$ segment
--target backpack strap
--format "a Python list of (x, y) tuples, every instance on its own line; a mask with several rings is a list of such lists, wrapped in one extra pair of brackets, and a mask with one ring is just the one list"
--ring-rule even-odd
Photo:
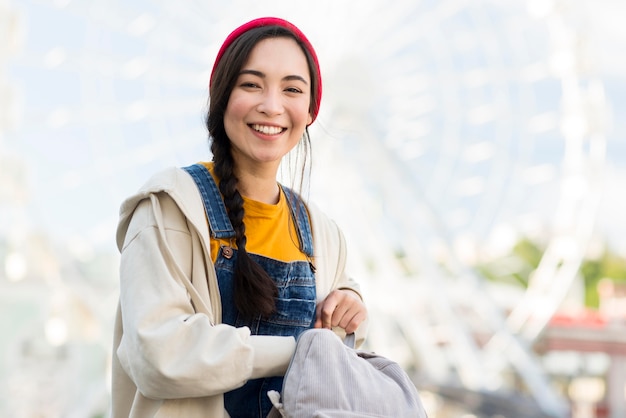
[(346, 335), (343, 341), (346, 346), (353, 349), (355, 348), (355, 334), (353, 333), (351, 333)]

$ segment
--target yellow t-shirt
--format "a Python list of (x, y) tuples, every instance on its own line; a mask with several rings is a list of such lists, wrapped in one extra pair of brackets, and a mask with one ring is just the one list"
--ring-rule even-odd
[[(279, 202), (274, 205), (247, 199), (244, 195), (244, 220), (247, 240), (246, 247), (247, 252), (286, 262), (295, 261), (307, 261), (306, 255), (300, 251), (297, 232), (285, 194), (281, 188)], [(226, 246), (236, 248), (235, 240), (210, 238), (211, 256), (214, 263), (221, 247)], [(219, 181), (215, 176), (212, 162), (201, 163), (206, 167), (217, 183)]]

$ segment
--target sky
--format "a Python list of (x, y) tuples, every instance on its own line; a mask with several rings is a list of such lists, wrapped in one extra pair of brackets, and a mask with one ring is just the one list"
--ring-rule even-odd
[[(220, 42), (234, 26), (252, 17), (270, 13), (292, 19), (309, 35), (321, 58), (326, 88), (319, 122), (313, 132), (322, 138), (319, 153), (335, 159), (331, 168), (324, 164), (314, 174), (312, 193), (339, 218), (349, 218), (350, 205), (341, 206), (326, 188), (343, 165), (352, 166), (360, 186), (376, 198), (390, 181), (405, 183), (407, 190), (379, 210), (381, 216), (419, 202), (428, 204), (452, 239), (486, 240), (495, 230), (532, 228), (550, 217), (563, 184), (563, 162), (567, 147), (559, 129), (564, 113), (561, 98), (563, 85), (555, 75), (566, 54), (556, 55), (554, 44), (567, 44), (567, 34), (555, 35), (550, 29), (563, 23), (576, 40), (581, 65), (578, 84), (584, 89), (593, 83), (599, 84), (601, 137), (604, 148), (601, 181), (591, 181), (588, 187), (603, 189), (602, 202), (596, 210), (597, 231), (626, 252), (621, 237), (626, 226), (621, 217), (626, 205), (619, 188), (626, 173), (626, 152), (623, 121), (626, 110), (626, 65), (623, 51), (626, 35), (618, 17), (626, 6), (616, 0), (559, 2), (555, 1), (514, 1), (505, 6), (493, 1), (396, 2), (392, 8), (379, 1), (360, 2), (358, 7), (326, 1), (311, 3), (233, 1), (227, 5), (216, 2), (190, 2), (185, 9), (160, 0), (123, 2), (52, 0), (5, 1), (15, 17), (14, 44), (3, 73), (9, 92), (8, 127), (1, 132), (0, 153), (13, 166), (10, 178), (25, 182), (11, 195), (4, 230), (44, 229), (64, 243), (111, 247), (119, 204), (153, 173), (168, 165), (181, 165), (210, 157), (202, 118), (205, 111), (208, 73)], [(400, 169), (391, 180), (384, 172), (373, 176), (363, 163), (375, 158), (382, 143)], [(361, 139), (371, 134), (375, 144), (355, 161)], [(390, 228), (401, 231), (408, 226), (397, 220)], [(557, 9), (563, 21), (553, 18)]]

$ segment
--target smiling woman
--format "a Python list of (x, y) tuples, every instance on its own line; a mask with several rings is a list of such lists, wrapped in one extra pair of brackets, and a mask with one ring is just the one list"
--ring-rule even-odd
[(341, 334), (354, 333), (361, 344), (366, 331), (367, 311), (360, 294), (358, 284), (347, 275), (345, 243), (340, 229), (313, 205), (305, 203), (298, 193), (276, 182), (281, 159), (302, 141), (310, 145), (308, 127), (316, 118), (321, 100), (321, 76), (315, 51), (303, 33), (291, 23), (278, 18), (261, 18), (248, 22), (234, 31), (219, 50), (211, 77), (209, 109), (206, 120), (214, 161), (163, 171), (150, 179), (140, 192), (123, 202), (116, 240), (121, 253), (120, 298), (114, 342), (112, 398), (114, 417), (143, 416), (199, 416), (266, 417), (272, 407), (267, 391), (281, 391), (283, 377), (295, 349), (295, 339), (308, 328), (329, 328)]
[[(288, 38), (270, 38), (259, 42), (252, 52), (238, 78), (230, 96), (225, 114), (224, 123), (227, 136), (231, 139), (233, 155), (240, 174), (240, 183), (243, 188), (260, 195), (254, 199), (277, 204), (278, 191), (276, 183), (276, 173), (281, 160), (300, 140), (305, 128), (312, 120), (309, 110), (310, 106), (310, 80), (306, 57), (296, 42)], [(247, 187), (242, 176), (249, 172), (256, 172), (255, 177), (264, 176), (268, 182), (267, 187), (259, 186), (255, 178), (253, 187)], [(263, 196), (263, 191), (269, 195)]]

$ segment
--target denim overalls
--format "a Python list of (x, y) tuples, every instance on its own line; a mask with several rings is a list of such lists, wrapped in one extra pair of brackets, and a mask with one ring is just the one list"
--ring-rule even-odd
[[(314, 271), (312, 264), (306, 261), (283, 262), (254, 254), (249, 254), (270, 275), (277, 285), (276, 313), (267, 319), (246, 320), (240, 317), (234, 305), (233, 282), (232, 277), (237, 251), (229, 247), (222, 247), (215, 262), (222, 306), (222, 322), (238, 327), (248, 326), (253, 335), (299, 336), (303, 331), (312, 327), (315, 317), (316, 295)], [(282, 391), (283, 376), (250, 380), (242, 387), (224, 394), (225, 407), (231, 417), (266, 417), (272, 406), (266, 394), (269, 390)], [(234, 238), (235, 234), (229, 219), (216, 183), (207, 168), (200, 163), (184, 168), (195, 180), (203, 199), (209, 221), (211, 236), (215, 238)], [(296, 226), (301, 249), (310, 260), (313, 255), (312, 236), (307, 212), (301, 200), (289, 188), (283, 188)]]

